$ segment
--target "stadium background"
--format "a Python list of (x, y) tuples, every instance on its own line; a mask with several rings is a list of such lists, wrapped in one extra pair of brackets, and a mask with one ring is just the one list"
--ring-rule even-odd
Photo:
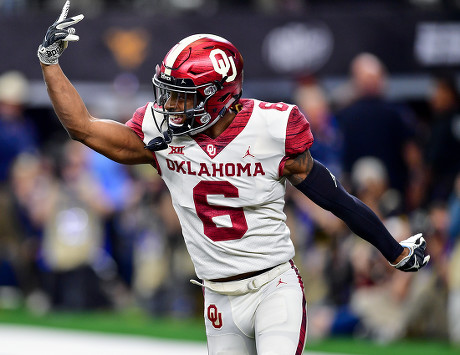
[[(453, 0), (359, 1), (255, 0), (251, 1), (185, 0), (164, 1), (120, 0), (72, 0), (70, 15), (85, 14), (85, 20), (76, 26), (81, 41), (71, 45), (59, 62), (76, 86), (93, 115), (125, 122), (135, 109), (151, 99), (151, 77), (155, 66), (174, 43), (191, 33), (208, 32), (225, 36), (239, 48), (245, 59), (244, 96), (295, 103), (312, 116), (320, 110), (325, 117), (333, 142), (320, 140), (324, 159), (349, 187), (375, 209), (398, 239), (412, 232), (424, 231), (432, 256), (429, 268), (413, 276), (394, 273), (374, 250), (351, 235), (334, 217), (315, 208), (292, 190), (288, 190), (286, 211), (297, 249), (296, 261), (304, 278), (309, 305), (309, 349), (347, 353), (398, 353), (441, 354), (456, 353), (460, 340), (459, 293), (460, 180), (438, 194), (433, 192), (444, 182), (428, 180), (435, 162), (429, 160), (436, 119), (430, 103), (434, 90), (433, 76), (441, 74), (457, 83), (460, 66), (460, 2)], [(166, 189), (152, 168), (119, 166), (67, 139), (50, 106), (35, 53), (46, 29), (57, 16), (64, 2), (52, 0), (0, 0), (0, 133), (0, 323), (26, 324), (201, 341), (205, 339), (201, 322), (201, 290), (188, 282), (194, 275)], [(398, 109), (412, 133), (412, 159), (406, 160), (405, 186), (392, 186), (380, 161), (367, 160), (348, 175), (340, 153), (342, 141), (340, 128), (331, 123), (351, 98), (349, 66), (355, 56), (365, 51), (376, 55), (389, 71), (386, 98)], [(447, 157), (458, 167), (460, 151), (450, 151)], [(315, 99), (320, 108), (304, 98), (303, 93)], [(450, 129), (460, 136), (459, 122)], [(360, 177), (367, 176), (376, 180), (370, 182)]]

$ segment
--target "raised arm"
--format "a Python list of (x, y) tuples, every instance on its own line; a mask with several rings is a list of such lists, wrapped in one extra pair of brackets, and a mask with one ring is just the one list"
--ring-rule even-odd
[(354, 196), (350, 195), (330, 171), (319, 162), (313, 159), (308, 150), (292, 159), (288, 159), (285, 163), (283, 173), (296, 188), (308, 197), (315, 203), (343, 220), (354, 233), (371, 243), (384, 255), (391, 265), (403, 271), (416, 271), (428, 263), (430, 257), (425, 255), (426, 243), (420, 233), (399, 243), (394, 239), (377, 216), (362, 202)]
[(155, 163), (152, 153), (144, 148), (144, 144), (132, 130), (125, 125), (113, 120), (96, 119), (89, 113), (83, 101), (75, 88), (64, 74), (58, 63), (58, 59), (67, 46), (68, 41), (75, 41), (79, 39), (73, 28), (69, 27), (83, 19), (83, 14), (66, 19), (70, 1), (66, 1), (61, 14), (57, 20), (48, 30), (42, 45), (38, 48), (38, 53), (44, 78), (50, 98), (57, 116), (71, 138), (79, 141), (98, 152), (117, 162), (128, 164)]
[(59, 64), (47, 65), (41, 63), (42, 70), (48, 93), (56, 113), (60, 121), (72, 139), (79, 141), (98, 152), (119, 163), (131, 164), (154, 163), (153, 154), (148, 150), (144, 149), (144, 144), (134, 132), (130, 128), (125, 125), (113, 120), (98, 119), (90, 115), (85, 105), (77, 91), (64, 74)]

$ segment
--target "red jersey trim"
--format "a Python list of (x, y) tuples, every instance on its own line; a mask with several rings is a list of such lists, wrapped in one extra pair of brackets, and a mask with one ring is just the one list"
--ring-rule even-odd
[[(142, 125), (149, 102), (146, 105), (137, 109), (136, 110), (133, 115), (131, 119), (124, 124), (126, 125), (134, 131), (143, 142), (144, 137), (144, 133), (142, 129)], [(154, 166), (156, 169), (159, 175), (161, 175), (161, 169), (157, 159), (156, 155), (152, 150), (152, 154), (153, 156), (155, 161), (155, 165)]]
[[(236, 115), (234, 119), (224, 132), (222, 132), (215, 140), (202, 133), (192, 136), (192, 137), (207, 155), (212, 159), (216, 156), (244, 130), (252, 114), (254, 106), (254, 100), (240, 99), (239, 103), (242, 107), (241, 111)], [(211, 145), (216, 149), (210, 150), (206, 148)]]
[(298, 278), (299, 283), (303, 297), (302, 298), (302, 317), (301, 326), (299, 330), (299, 339), (297, 349), (295, 354), (297, 355), (301, 355), (303, 352), (305, 346), (305, 342), (307, 333), (307, 325), (306, 306), (306, 302), (304, 290), (304, 286), (303, 281), (298, 269), (297, 268), (292, 260), (289, 260), (291, 267), (295, 272)]
[(284, 156), (279, 165), (278, 172), (279, 177), (282, 177), (283, 175), (283, 169), (284, 171), (285, 164), (288, 159), (290, 159), (290, 157)]
[(156, 156), (155, 152), (152, 151), (152, 154), (155, 161), (155, 165), (153, 165), (154, 167), (157, 171), (157, 172), (160, 176), (162, 175), (162, 171)]
[(146, 105), (137, 109), (136, 110), (130, 120), (126, 122), (127, 126), (134, 130), (134, 131), (140, 138), (142, 141), (144, 138), (144, 134), (142, 130), (142, 125), (143, 121), (147, 108), (149, 104), (147, 103)]
[(297, 106), (294, 106), (290, 113), (286, 129), (285, 152), (285, 157), (281, 161), (279, 167), (279, 176), (282, 176), (286, 161), (304, 152), (310, 148), (314, 140), (310, 127), (310, 125), (306, 118), (300, 111)]

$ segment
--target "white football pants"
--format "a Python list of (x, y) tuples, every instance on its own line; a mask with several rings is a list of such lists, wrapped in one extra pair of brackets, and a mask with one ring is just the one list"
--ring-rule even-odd
[(301, 278), (295, 265), (291, 262), (279, 272), (269, 271), (260, 275), (240, 281), (235, 281), (220, 283), (205, 284), (204, 290), (205, 308), (204, 313), (209, 355), (300, 355), (304, 347), (306, 336), (306, 305)]

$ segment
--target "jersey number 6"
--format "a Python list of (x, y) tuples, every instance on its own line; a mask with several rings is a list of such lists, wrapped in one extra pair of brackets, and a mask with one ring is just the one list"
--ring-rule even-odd
[[(226, 198), (235, 198), (239, 197), (238, 189), (233, 185), (226, 181), (201, 181), (193, 188), (193, 196), (197, 214), (203, 223), (205, 235), (215, 242), (233, 240), (242, 238), (248, 228), (243, 208), (240, 208), (208, 204), (207, 195), (222, 195)], [(218, 227), (213, 220), (214, 217), (224, 216), (228, 215), (232, 223), (232, 227)]]

